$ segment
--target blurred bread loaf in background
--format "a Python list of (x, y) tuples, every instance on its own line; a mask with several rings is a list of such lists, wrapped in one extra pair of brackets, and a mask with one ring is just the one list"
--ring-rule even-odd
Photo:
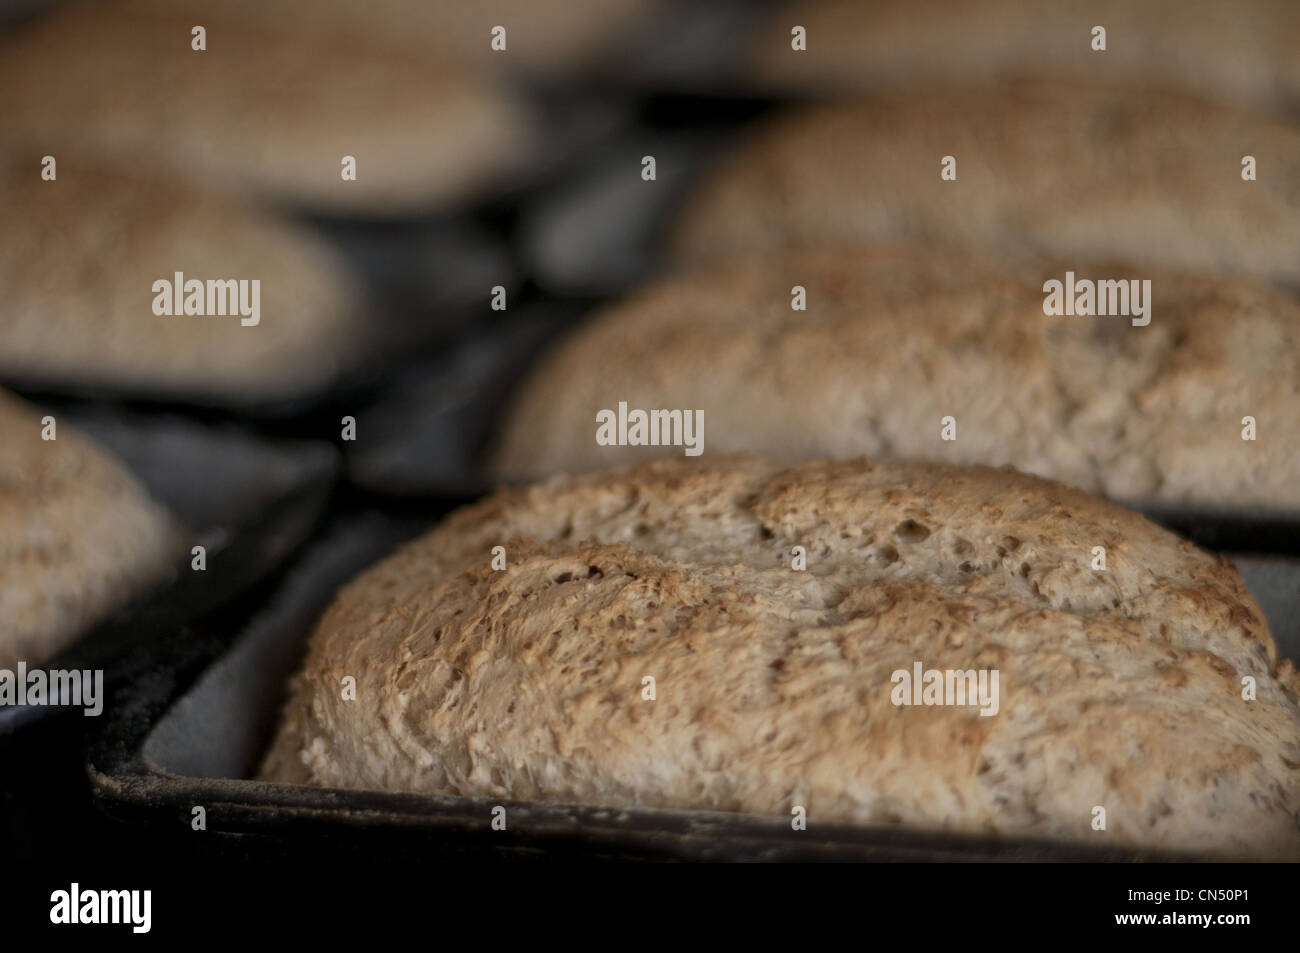
[[(0, 207), (23, 227), (0, 240), (0, 377), (43, 387), (108, 388), (143, 396), (249, 401), (292, 397), (331, 383), (369, 328), (360, 291), (344, 264), (315, 233), (185, 179), (102, 164), (74, 152), (59, 162), (57, 181), (43, 181), (38, 156), (0, 157)], [(190, 281), (199, 281), (203, 314), (174, 313)], [(160, 294), (169, 313), (156, 314)]]
[[(682, 446), (601, 446), (595, 439), (598, 411), (617, 408), (703, 411), (703, 452), (759, 451), (786, 460), (824, 456), (1009, 465), (1120, 500), (1296, 508), (1300, 499), (1300, 302), (1283, 292), (1247, 281), (1135, 270), (1128, 265), (1099, 265), (1077, 276), (1092, 281), (1148, 278), (1154, 310), (1146, 327), (1125, 316), (1045, 315), (1042, 281), (1065, 278), (1065, 270), (1045, 263), (1033, 281), (936, 244), (887, 244), (781, 252), (666, 278), (603, 310), (545, 357), (515, 394), (494, 458), (498, 475), (516, 479), (597, 469), (618, 462), (685, 453)], [(1242, 441), (1243, 416), (1255, 417), (1259, 439)], [(791, 309), (794, 286), (805, 288), (806, 311)], [(942, 439), (943, 419), (955, 417), (956, 440)]]
[[(217, 7), (208, 0), (124, 0), (131, 7), (176, 10), (200, 22), (210, 11), (289, 29), (337, 29), (360, 41), (402, 46), (431, 59), (448, 56), (496, 72), (526, 71), (541, 77), (567, 77), (587, 67), (616, 60), (646, 30), (656, 25), (673, 5), (673, 0), (394, 0), (366, 0), (363, 4), (342, 0), (221, 0)], [(505, 51), (492, 49), (493, 29), (504, 26)]]
[[(338, 214), (408, 215), (471, 200), (528, 161), (535, 131), (529, 111), (504, 87), (447, 52), (386, 43), (300, 11), (300, 18), (240, 16), (225, 4), (207, 4), (201, 16), (165, 5), (108, 2), (75, 2), (9, 32), (0, 43), (0, 144), (12, 151), (87, 159), (96, 154), (133, 162), (152, 170), (169, 167), (215, 186), (227, 186), (281, 202)], [(341, 174), (344, 156), (356, 158), (356, 179), (344, 181)], [(192, 49), (194, 25), (204, 28), (204, 51)]]
[[(671, 233), (677, 256), (688, 262), (806, 244), (878, 238), (910, 238), (963, 243), (1006, 260), (1043, 253), (1070, 259), (1118, 258), (1142, 266), (1247, 274), (1300, 287), (1300, 127), (1179, 93), (1044, 80), (987, 86), (932, 87), (800, 110), (766, 122), (691, 190)], [(1244, 155), (1257, 160), (1258, 180), (1242, 181)], [(945, 156), (955, 159), (955, 180), (940, 179)]]
[[(772, 91), (818, 93), (873, 90), (932, 81), (973, 81), (1026, 74), (1103, 81), (1128, 81), (1166, 85), (1224, 100), (1289, 111), (1300, 110), (1300, 5), (1291, 0), (924, 0), (798, 0), (774, 4), (748, 38), (738, 75), (750, 84)], [(791, 50), (793, 27), (806, 29), (806, 53)], [(1105, 29), (1105, 50), (1094, 49), (1094, 27)]]
[(181, 530), (168, 513), (154, 501), (119, 461), (73, 428), (55, 420), (54, 439), (43, 440), (42, 411), (0, 389), (0, 569), (0, 669), (13, 670), (18, 661), (41, 665), (101, 620), (162, 577), (182, 552)]

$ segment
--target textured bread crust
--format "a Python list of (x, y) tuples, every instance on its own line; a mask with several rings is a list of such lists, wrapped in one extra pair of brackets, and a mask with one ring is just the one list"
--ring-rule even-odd
[[(241, 19), (297, 28), (325, 26), (386, 45), (404, 45), (429, 59), (448, 54), (495, 73), (513, 68), (565, 73), (605, 60), (618, 53), (635, 30), (649, 27), (663, 12), (663, 0), (491, 0), (367, 0), (363, 3), (341, 0), (222, 0), (221, 12)], [(212, 8), (212, 0), (127, 0), (134, 7), (177, 9), (206, 15)], [(506, 27), (507, 50), (492, 50), (492, 30), (498, 25)]]
[[(342, 213), (410, 214), (472, 197), (525, 160), (530, 141), (529, 120), (513, 100), (442, 53), (418, 55), (413, 49), (363, 42), (346, 32), (287, 24), (257, 23), (219, 14), (217, 6), (197, 20), (181, 11), (121, 9), (110, 3), (81, 3), (14, 32), (0, 49), (0, 144), (72, 160), (96, 154), (124, 158), (155, 168), (162, 162), (209, 183), (246, 188), (277, 199)], [(207, 51), (191, 50), (191, 30), (196, 22), (207, 29)], [(342, 180), (342, 158), (351, 155), (357, 159), (355, 182)]]
[[(262, 776), (271, 780), (346, 788), (610, 805), (710, 809), (785, 816), (802, 804), (812, 824), (839, 821), (1266, 855), (1300, 852), (1300, 685), (1290, 661), (1276, 662), (1267, 624), (1233, 568), (1129, 512), (1074, 490), (1004, 469), (810, 462), (789, 470), (755, 457), (665, 461), (504, 492), (457, 513), (344, 588), (320, 622)], [(998, 669), (1000, 710), (989, 718), (968, 707), (895, 707), (890, 674), (919, 662), (934, 669)], [(1094, 546), (1107, 547), (1107, 571), (1089, 568)], [(795, 545), (807, 548), (807, 571), (789, 568)], [(493, 571), (490, 549), (505, 546), (509, 568)], [(1090, 829), (1096, 805), (1107, 810), (1107, 833)], [(356, 677), (356, 701), (341, 699), (341, 678)], [(1257, 700), (1243, 701), (1241, 677), (1258, 685)], [(655, 701), (642, 699), (646, 676), (655, 678)]]
[[(60, 157), (56, 181), (41, 181), (38, 155), (0, 163), (0, 205), (13, 222), (22, 222), (21, 240), (0, 248), (0, 375), (48, 384), (121, 388), (136, 393), (239, 400), (296, 396), (331, 383), (365, 331), (361, 294), (332, 250), (307, 230), (186, 183), (91, 164), (74, 154)], [(240, 315), (154, 315), (154, 281), (174, 282), (175, 271), (198, 280), (260, 280), (260, 324), (243, 327)]]
[[(1140, 0), (940, 0), (800, 0), (777, 7), (750, 36), (743, 75), (760, 86), (785, 90), (868, 90), (926, 80), (963, 80), (1001, 77), (1028, 72), (1085, 80), (1125, 80), (1166, 84), (1216, 98), (1272, 107), (1300, 104), (1300, 6), (1291, 0)], [(791, 29), (797, 24), (806, 27), (807, 52), (791, 50)], [(1097, 24), (1107, 28), (1107, 50), (1094, 52), (1092, 30)]]
[[(704, 178), (685, 204), (673, 238), (680, 257), (689, 261), (762, 249), (828, 241), (902, 237), (958, 242), (1009, 258), (1040, 252), (1077, 260), (1102, 256), (1211, 273), (1243, 273), (1300, 285), (1300, 129), (1182, 94), (1042, 82), (981, 87), (938, 88), (892, 93), (866, 101), (820, 107), (773, 120)], [(1258, 181), (1242, 181), (1242, 156), (1249, 154), (1257, 159)], [(941, 159), (955, 157), (957, 180), (941, 181)]]
[(68, 425), (56, 421), (57, 438), (43, 441), (41, 411), (0, 390), (0, 580), (0, 669), (13, 670), (19, 659), (36, 666), (44, 663), (99, 621), (163, 576), (181, 552), (181, 529), (120, 463)]
[[(595, 440), (597, 412), (604, 408), (704, 410), (704, 453), (748, 451), (790, 460), (808, 457), (906, 459), (1012, 466), (1118, 499), (1300, 509), (1300, 302), (1285, 294), (1246, 281), (1207, 279), (1099, 265), (1078, 278), (1151, 277), (1151, 324), (1133, 327), (1129, 318), (1045, 316), (1042, 281), (1064, 278), (1065, 268), (1037, 264), (1032, 284), (936, 246), (886, 245), (783, 253), (667, 279), (613, 306), (559, 345), (528, 377), (514, 400), (493, 465), (507, 479), (576, 472), (667, 454), (682, 456), (682, 448), (601, 446)], [(791, 287), (806, 288), (807, 311), (791, 311)], [(1242, 440), (1244, 416), (1256, 418), (1257, 440)], [(943, 417), (956, 419), (956, 440), (943, 440)]]

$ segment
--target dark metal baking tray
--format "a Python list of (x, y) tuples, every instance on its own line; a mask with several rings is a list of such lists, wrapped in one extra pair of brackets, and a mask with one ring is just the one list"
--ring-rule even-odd
[[(328, 444), (303, 441), (270, 442), (228, 425), (205, 425), (171, 415), (141, 414), (110, 406), (66, 404), (45, 407), (63, 421), (85, 432), (124, 461), (157, 500), (164, 504), (192, 536), (171, 574), (39, 667), (51, 669), (103, 669), (109, 699), (133, 676), (141, 650), (154, 640), (167, 641), (169, 651), (187, 651), (187, 621), (236, 597), (284, 562), (309, 536), (324, 507), (339, 469), (338, 453)], [(0, 706), (0, 737), (34, 721), (59, 714), (58, 706)], [(207, 549), (207, 569), (201, 573), (190, 570), (190, 546), (200, 544)]]
[(112, 818), (187, 837), (193, 806), (205, 807), (208, 836), (257, 837), (290, 852), (315, 850), (328, 843), (331, 854), (429, 861), (459, 857), (527, 859), (584, 858), (638, 860), (1149, 861), (1199, 859), (1194, 855), (1077, 844), (813, 824), (807, 832), (794, 832), (786, 818), (670, 810), (619, 810), (574, 805), (507, 802), (507, 831), (490, 830), (492, 801), (309, 788), (252, 781), (281, 711), (285, 679), (296, 667), (315, 621), (341, 583), (437, 519), (433, 511), (420, 517), (367, 514), (338, 517), (230, 649), (190, 687), (168, 682), (169, 692), (147, 682), (105, 720), (104, 730), (91, 745), (89, 770), (98, 806)]
[(357, 439), (344, 444), (348, 479), (353, 485), (378, 496), (403, 499), (420, 497), (469, 498), (490, 490), (494, 482), (484, 469), (484, 453), (500, 415), (512, 397), (519, 379), (545, 346), (577, 322), (584, 309), (567, 303), (525, 303), (478, 333), (468, 336), (444, 353), (414, 364), (395, 377), (379, 399), (357, 411)]
[[(660, 233), (688, 186), (697, 177), (702, 161), (717, 150), (724, 140), (718, 131), (664, 134), (648, 131), (605, 148), (591, 162), (584, 177), (556, 188), (527, 211), (522, 226), (522, 248), (529, 271), (542, 286), (553, 293), (567, 295), (615, 294), (666, 268)], [(656, 180), (647, 182), (640, 177), (644, 156), (655, 158)]]
[[(690, 189), (748, 122), (772, 107), (772, 101), (763, 98), (662, 95), (647, 98), (639, 106), (638, 121), (586, 159), (569, 166), (567, 178), (523, 206), (520, 216), (519, 243), (524, 265), (530, 277), (549, 293), (567, 296), (615, 295), (644, 279), (670, 266), (662, 236)], [(642, 180), (642, 159), (647, 155), (655, 157), (655, 180)]]
[(1194, 504), (1150, 503), (1120, 500), (1121, 505), (1138, 511), (1153, 521), (1207, 549), (1248, 553), (1265, 553), (1300, 556), (1300, 511), (1251, 507), (1212, 507)]
[(601, 71), (600, 81), (622, 89), (690, 94), (728, 94), (749, 86), (741, 72), (745, 42), (764, 14), (780, 0), (711, 0), (707, 3), (686, 1), (677, 4), (671, 15), (656, 26), (645, 30), (637, 47), (632, 53)]
[(1290, 658), (1300, 663), (1300, 558), (1273, 555), (1231, 554), (1231, 558), (1240, 572), (1249, 590), (1256, 599), (1264, 613), (1277, 646), (1279, 658)]

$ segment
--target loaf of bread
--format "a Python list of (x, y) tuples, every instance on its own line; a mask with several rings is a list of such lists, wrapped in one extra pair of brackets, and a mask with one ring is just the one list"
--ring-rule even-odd
[[(664, 454), (684, 456), (684, 446), (598, 445), (596, 415), (604, 409), (703, 411), (703, 453), (753, 451), (792, 461), (813, 455), (1008, 465), (1121, 500), (1300, 509), (1300, 302), (1286, 294), (1246, 281), (1139, 272), (1125, 266), (1098, 266), (1077, 275), (1092, 280), (1151, 277), (1149, 325), (1137, 326), (1131, 317), (1046, 315), (1042, 283), (1065, 278), (1065, 269), (1040, 265), (1034, 283), (1004, 272), (940, 247), (896, 243), (779, 253), (662, 280), (598, 315), (547, 355), (521, 385), (503, 427), (493, 466), (506, 479), (583, 471)], [(807, 311), (791, 310), (793, 287), (803, 287)], [(1248, 416), (1254, 419), (1254, 439), (1242, 439)]]
[[(742, 76), (764, 88), (784, 90), (867, 90), (937, 79), (964, 80), (1010, 76), (1027, 72), (1086, 80), (1129, 80), (1166, 84), (1213, 97), (1284, 109), (1300, 102), (1300, 6), (1291, 0), (1140, 0), (1051, 0), (872, 0), (798, 0), (776, 6), (754, 31), (748, 42)], [(806, 31), (806, 51), (794, 51), (792, 30), (799, 25)]]
[[(1129, 512), (1071, 489), (1012, 471), (934, 465), (806, 462), (789, 470), (757, 457), (661, 461), (508, 491), (463, 510), (343, 588), (319, 624), (262, 774), (268, 780), (343, 788), (604, 805), (719, 810), (783, 817), (802, 806), (810, 825), (841, 822), (1267, 856), (1300, 856), (1300, 680), (1290, 660), (1278, 661), (1266, 623), (1233, 567)], [(956, 693), (919, 704), (899, 688), (919, 663), (927, 671), (986, 673), (982, 707)], [(492, 547), (505, 547), (505, 569), (492, 568)], [(1093, 830), (1096, 807), (1105, 808), (1105, 831)], [(1094, 570), (1096, 546), (1105, 548), (1106, 569)], [(340, 690), (346, 676), (355, 678), (355, 699)], [(807, 555), (802, 572), (791, 560), (795, 546)]]
[[(661, 0), (495, 0), (487, 5), (478, 0), (366, 0), (365, 4), (343, 0), (221, 0), (220, 13), (254, 22), (287, 26), (301, 30), (322, 26), (343, 31), (364, 41), (379, 41), (386, 45), (403, 45), (426, 57), (452, 56), (493, 71), (520, 69), (546, 74), (565, 73), (608, 60), (624, 49), (634, 33), (656, 23), (667, 5)], [(199, 23), (214, 10), (211, 0), (126, 0), (131, 7), (182, 9)], [(494, 28), (504, 27), (504, 50), (493, 48)]]
[[(240, 403), (297, 396), (330, 383), (366, 333), (361, 293), (334, 252), (306, 229), (181, 181), (94, 164), (75, 154), (62, 158), (54, 181), (42, 180), (39, 154), (0, 160), (0, 206), (17, 226), (0, 240), (0, 376), (47, 385), (120, 389), (133, 395), (190, 397)], [(245, 281), (244, 302), (252, 313), (254, 280), (258, 282), (257, 314), (246, 318), (236, 305), (238, 285), (212, 296), (212, 314), (154, 313), (160, 293), (176, 311), (176, 275), (203, 283), (203, 311), (208, 312), (207, 281)], [(155, 291), (158, 281), (168, 282), (171, 292)]]
[[(301, 23), (258, 22), (223, 13), (218, 3), (200, 18), (163, 6), (153, 9), (83, 2), (16, 30), (0, 46), (0, 145), (75, 162), (97, 155), (126, 159), (149, 171), (169, 166), (195, 178), (334, 213), (386, 215), (416, 213), (469, 200), (528, 160), (532, 120), (519, 103), (451, 56), (365, 41), (354, 33)], [(206, 50), (192, 49), (194, 27), (203, 27)], [(355, 158), (355, 179), (345, 179), (345, 156)]]
[(183, 552), (181, 529), (116, 459), (56, 417), (52, 440), (43, 439), (42, 412), (6, 392), (0, 391), (0, 574), (0, 669), (12, 670), (20, 659), (33, 666), (42, 664), (98, 622), (161, 578)]
[[(688, 261), (819, 241), (895, 237), (962, 242), (1008, 258), (1041, 251), (1071, 260), (1111, 255), (1145, 265), (1248, 274), (1295, 285), (1300, 278), (1300, 128), (1180, 94), (1041, 81), (1008, 85), (912, 90), (798, 112), (773, 121), (728, 157), (691, 192), (672, 236), (680, 257)], [(1256, 181), (1243, 180), (1245, 156), (1254, 157)], [(953, 158), (954, 180), (943, 180), (944, 157)]]

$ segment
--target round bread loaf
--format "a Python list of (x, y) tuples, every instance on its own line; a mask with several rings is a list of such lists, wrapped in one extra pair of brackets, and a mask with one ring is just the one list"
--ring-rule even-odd
[(20, 659), (33, 666), (42, 664), (98, 622), (163, 576), (181, 552), (181, 529), (117, 460), (66, 424), (56, 421), (55, 440), (44, 440), (41, 412), (6, 392), (0, 391), (0, 574), (0, 669), (12, 670)]
[[(1143, 0), (1137, 3), (1126, 0), (938, 0), (799, 0), (779, 5), (763, 18), (748, 42), (742, 75), (760, 86), (785, 90), (866, 90), (932, 79), (964, 80), (1030, 73), (1106, 81), (1123, 79), (1166, 84), (1213, 97), (1272, 107), (1300, 105), (1300, 6), (1292, 0)], [(806, 28), (806, 52), (792, 50), (792, 31), (796, 25)], [(1105, 27), (1105, 50), (1094, 49), (1096, 26)]]
[[(39, 154), (0, 162), (0, 206), (23, 228), (0, 246), (0, 376), (47, 385), (116, 389), (142, 396), (173, 396), (236, 402), (295, 397), (331, 383), (364, 333), (361, 293), (334, 252), (306, 229), (184, 182), (63, 158), (55, 181), (42, 181)], [(176, 273), (182, 274), (181, 292), (192, 279), (202, 283), (203, 314), (154, 313), (159, 297), (176, 312)], [(258, 282), (257, 314), (246, 318), (237, 307), (240, 281), (245, 282), (244, 304), (253, 312), (253, 280)], [(209, 314), (207, 282), (237, 282), (215, 288)], [(167, 281), (171, 291), (154, 290), (158, 281)]]
[[(1292, 857), (1300, 853), (1300, 680), (1290, 660), (1278, 662), (1267, 624), (1233, 568), (1132, 513), (1077, 491), (1005, 469), (810, 461), (791, 469), (757, 458), (664, 461), (507, 491), (460, 511), (344, 588), (319, 623), (262, 776), (274, 781), (437, 795), (745, 812), (786, 818), (801, 805), (810, 825), (843, 822)], [(899, 704), (899, 676), (924, 670), (985, 673), (991, 704)], [(1091, 829), (1096, 805), (1106, 808), (1106, 832)], [(506, 569), (493, 570), (491, 549), (505, 546)], [(795, 546), (806, 550), (806, 571), (791, 568)], [(1105, 547), (1106, 570), (1093, 570), (1094, 547)], [(355, 700), (342, 698), (343, 677), (356, 679)], [(1247, 675), (1257, 688), (1254, 701), (1242, 698)]]
[[(1040, 252), (1075, 259), (1115, 256), (1138, 264), (1253, 275), (1300, 286), (1300, 128), (1176, 93), (1043, 82), (898, 92), (865, 101), (816, 108), (774, 120), (707, 175), (686, 201), (673, 237), (680, 258), (692, 261), (762, 249), (835, 240), (900, 237), (965, 243), (1009, 259)], [(1257, 181), (1241, 179), (1246, 154), (1256, 158)], [(955, 159), (956, 180), (940, 179), (946, 156)]]
[[(217, 6), (200, 18), (167, 8), (120, 8), (111, 3), (84, 3), (40, 19), (6, 38), (0, 49), (0, 144), (76, 162), (98, 155), (124, 159), (151, 170), (167, 165), (206, 182), (253, 190), (271, 198), (336, 213), (411, 214), (471, 199), (526, 161), (532, 122), (513, 99), (447, 54), (361, 41), (356, 35), (318, 25), (252, 21), (222, 13)], [(206, 50), (192, 50), (192, 28), (204, 27)], [(356, 158), (355, 180), (343, 179), (345, 155)]]
[[(703, 412), (704, 453), (751, 451), (791, 460), (807, 457), (910, 459), (1012, 466), (1121, 500), (1300, 509), (1300, 303), (1286, 294), (1248, 282), (1145, 272), (1122, 266), (1096, 266), (1076, 276), (1092, 280), (1150, 277), (1150, 324), (1136, 327), (1129, 316), (1046, 316), (1042, 283), (1066, 278), (1066, 269), (1040, 264), (1012, 276), (945, 248), (900, 243), (773, 254), (664, 280), (605, 310), (540, 362), (513, 399), (493, 465), (506, 478), (536, 477), (685, 452), (683, 447), (599, 445), (596, 414), (619, 408)], [(792, 311), (792, 287), (804, 287), (807, 311)], [(1242, 439), (1246, 416), (1255, 418), (1255, 440)], [(944, 417), (956, 423), (946, 440)]]

